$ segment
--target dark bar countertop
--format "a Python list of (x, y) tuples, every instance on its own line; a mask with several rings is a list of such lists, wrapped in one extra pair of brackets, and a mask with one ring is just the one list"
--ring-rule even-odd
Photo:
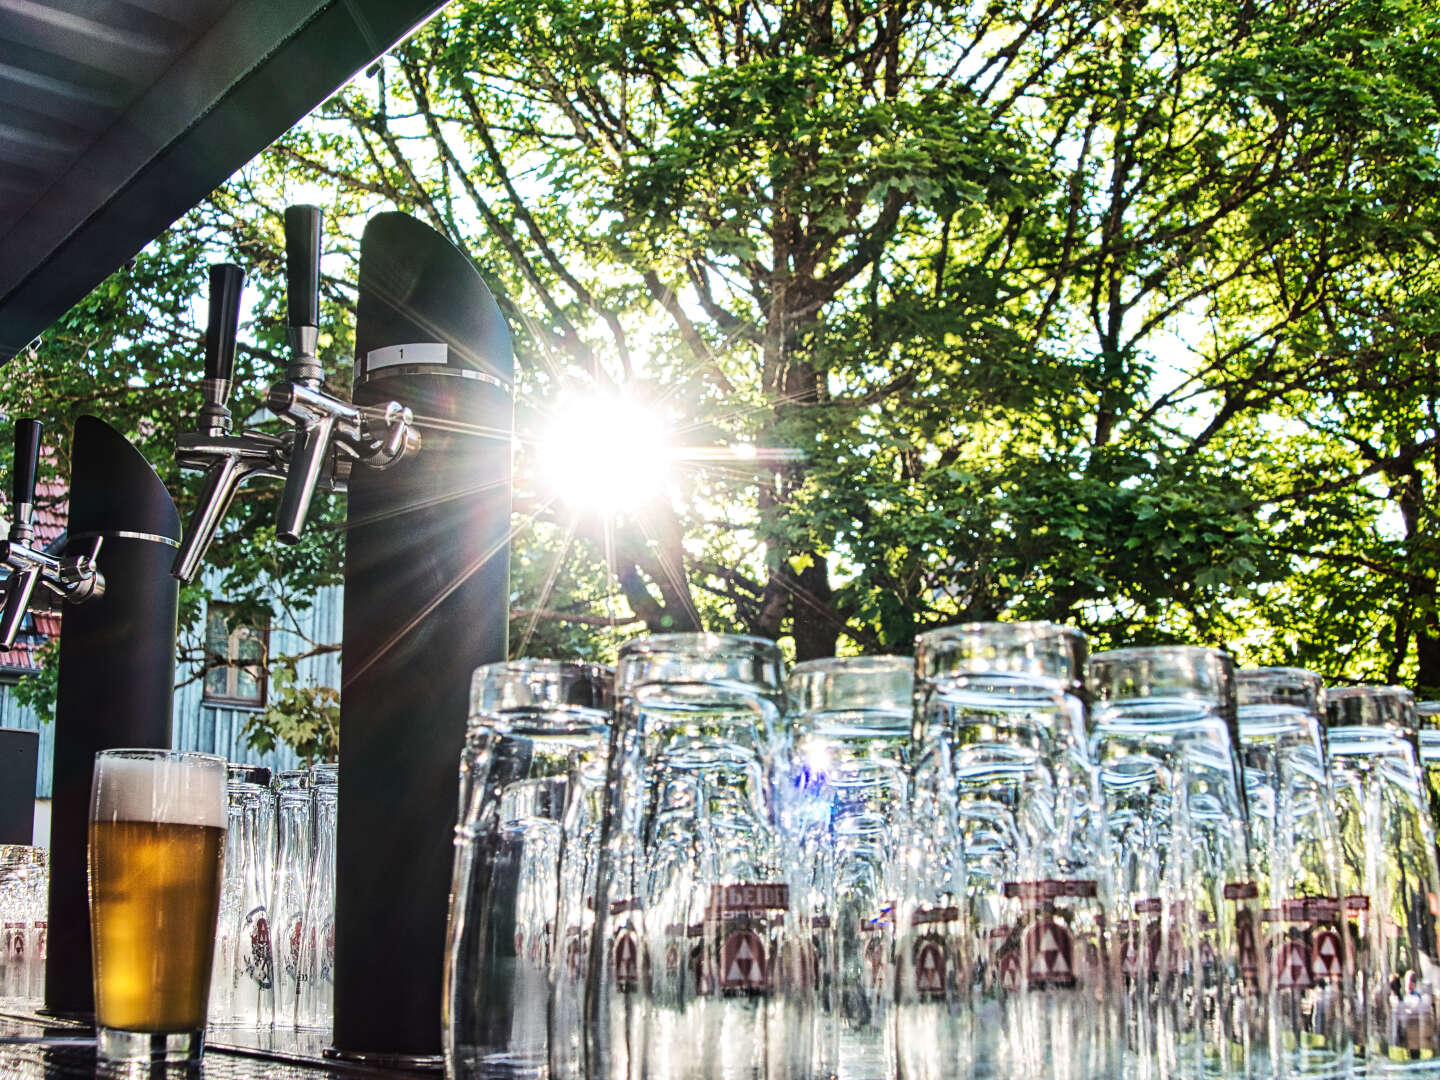
[(318, 1032), (264, 1032), (241, 1029), (212, 1029), (207, 1036), (207, 1046), (200, 1069), (187, 1071), (182, 1067), (131, 1070), (97, 1067), (93, 1029), (86, 1023), (40, 1017), (31, 1003), (0, 999), (0, 1076), (8, 1080), (66, 1080), (95, 1077), (202, 1077), (206, 1080), (327, 1080), (359, 1080), (366, 1077), (419, 1077), (427, 1074), (396, 1072), (327, 1061), (320, 1055), (329, 1038)]

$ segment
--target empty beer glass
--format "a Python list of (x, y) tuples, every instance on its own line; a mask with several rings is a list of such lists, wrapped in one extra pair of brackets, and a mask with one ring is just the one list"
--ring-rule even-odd
[(1417, 721), (1419, 729), (1419, 745), (1422, 770), (1426, 780), (1432, 820), (1440, 830), (1440, 701), (1417, 702)]
[(1239, 762), (1234, 668), (1230, 656), (1213, 649), (1178, 646), (1116, 650), (1093, 655), (1089, 667), (1095, 761), (1100, 767), (1107, 822), (1117, 859), (1115, 924), (1120, 935), (1120, 968), (1126, 984), (1126, 1029), (1137, 1075), (1181, 1076), (1242, 1075), (1261, 1065), (1251, 1058), (1264, 1044), (1257, 887), (1248, 865), (1246, 811)]
[(43, 997), (44, 963), (47, 935), (48, 873), (48, 852), (43, 848), (21, 845), (0, 845), (0, 926), (3, 930), (3, 950), (0, 954), (0, 997), (32, 1001)]
[(98, 1057), (107, 1062), (197, 1062), (202, 1051), (225, 838), (225, 761), (215, 756), (160, 750), (112, 750), (97, 754), (91, 798), (88, 870), (94, 974)]
[(646, 637), (622, 646), (617, 671), (617, 706), (608, 755), (609, 800), (602, 832), (586, 1009), (586, 1074), (593, 1077), (718, 1078), (804, 1076), (809, 1067), (811, 976), (801, 958), (801, 913), (795, 907), (790, 883), (799, 873), (780, 836), (778, 797), (788, 786), (789, 745), (782, 722), (784, 662), (772, 641), (719, 635), (683, 634)]
[[(584, 1005), (589, 963), (589, 951), (595, 924), (595, 894), (600, 847), (600, 834), (607, 804), (606, 757), (603, 751), (596, 760), (572, 754), (569, 775), (569, 791), (562, 829), (557, 930), (559, 937), (551, 959), (550, 1051), (552, 1077), (584, 1078)], [(610, 708), (602, 710), (608, 722)]]
[(338, 766), (332, 762), (312, 765), (309, 778), (313, 849), (312, 868), (306, 894), (297, 977), (296, 1028), (324, 1031), (332, 1028), (335, 973), (335, 923), (336, 823), (338, 787)]
[(1440, 953), (1437, 949), (1436, 909), (1440, 907), (1440, 881), (1437, 877), (1434, 827), (1418, 762), (1415, 703), (1410, 691), (1397, 687), (1348, 687), (1328, 691), (1326, 709), (1328, 748), (1339, 831), (1347, 942), (1355, 953), (1357, 1012), (1367, 1077), (1440, 1073)]
[[(900, 928), (901, 1055), (904, 1076), (949, 1076), (966, 1067), (976, 1077), (1104, 1076), (1114, 1071), (1114, 993), (1107, 925), (1111, 870), (1096, 768), (1091, 761), (1082, 691), (1086, 640), (1079, 632), (1053, 623), (968, 624), (924, 634), (917, 639), (916, 787), (913, 848), (923, 851), (950, 828), (962, 854), (963, 884), (956, 888), (955, 854), (934, 861), (916, 852), (909, 859), (918, 887), (909, 890)], [(929, 1057), (936, 1046), (948, 1048), (942, 1060)]]
[(818, 979), (813, 1074), (851, 1080), (892, 1076), (896, 1071), (893, 1016), (894, 911), (899, 893), (900, 853), (908, 818), (909, 750), (913, 689), (913, 662), (909, 657), (879, 656), (808, 661), (792, 668), (787, 685), (793, 752), (791, 813), (787, 826), (801, 853), (802, 875), (795, 883), (799, 908), (809, 913), (809, 925), (800, 927)]
[(211, 993), (210, 1018), (211, 1024), (270, 1027), (274, 1019), (274, 968), (268, 904), (271, 885), (269, 850), (273, 817), (269, 769), (233, 764), (228, 767), (227, 796), (227, 833), (224, 878), (215, 952), (216, 960)]
[[(549, 1075), (552, 967), (562, 916), (562, 871), (565, 813), (574, 776), (588, 774), (599, 787), (608, 740), (608, 712), (592, 704), (608, 700), (612, 677), (607, 668), (545, 660), (523, 660), (484, 666), (475, 671), (462, 773), (465, 802), (456, 831), (456, 852), (447, 940), (443, 1025), (447, 1074), (453, 1077), (543, 1077)], [(556, 1037), (577, 1038), (577, 1030), (557, 1030)]]
[(274, 956), (276, 1027), (295, 1027), (298, 1001), (300, 958), (305, 904), (313, 866), (313, 857), (309, 773), (303, 769), (278, 773), (275, 779), (277, 831), (277, 856), (271, 904)]
[(1262, 903), (1262, 972), (1268, 993), (1268, 1058), (1275, 1077), (1339, 1077), (1348, 1075), (1354, 1053), (1349, 1020), (1353, 979), (1348, 951), (1343, 943), (1338, 863), (1338, 832), (1321, 727), (1325, 694), (1320, 676), (1302, 669), (1275, 667), (1237, 672), (1241, 753), (1250, 831), (1250, 847)]

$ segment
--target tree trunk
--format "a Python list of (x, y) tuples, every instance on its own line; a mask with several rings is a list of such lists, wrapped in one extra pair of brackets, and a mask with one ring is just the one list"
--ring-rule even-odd
[[(1434, 578), (1421, 585), (1412, 585), (1407, 603), (1397, 621), (1396, 634), (1396, 655), (1389, 674), (1393, 682), (1410, 643), (1413, 638), (1417, 660), (1416, 686), (1422, 688), (1440, 689), (1440, 627), (1436, 611), (1437, 588)], [(1397, 485), (1401, 512), (1405, 523), (1407, 545), (1412, 546), (1423, 542), (1420, 517), (1425, 504), (1422, 477), (1418, 466), (1412, 464)]]
[(832, 591), (828, 579), (828, 565), (823, 556), (810, 551), (810, 564), (795, 577), (796, 589), (791, 603), (793, 632), (797, 661), (803, 661), (831, 656), (835, 654), (840, 627), (831, 606)]

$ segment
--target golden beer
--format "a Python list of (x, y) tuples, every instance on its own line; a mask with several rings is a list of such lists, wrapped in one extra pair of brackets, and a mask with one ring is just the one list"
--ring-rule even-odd
[(198, 1061), (203, 1050), (225, 835), (225, 760), (214, 756), (172, 750), (108, 750), (97, 754), (91, 800), (88, 867), (98, 1058), (112, 1062)]
[(90, 827), (91, 911), (97, 1022), (105, 1027), (142, 1032), (196, 1031), (205, 1027), (221, 875), (224, 829), (208, 826), (162, 822), (92, 822)]

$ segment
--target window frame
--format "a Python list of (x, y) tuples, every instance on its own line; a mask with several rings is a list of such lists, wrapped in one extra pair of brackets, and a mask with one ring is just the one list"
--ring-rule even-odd
[[(270, 641), (270, 621), (267, 617), (260, 625), (242, 622), (230, 629), (230, 615), (236, 606), (218, 601), (207, 605), (203, 638), (202, 703), (220, 706), (259, 709), (265, 708), (268, 702), (268, 661)], [(249, 671), (254, 677), (258, 691), (257, 696), (249, 697), (211, 691), (210, 676), (215, 671), (226, 671), (226, 690), (236, 689), (240, 671)], [(210, 649), (210, 620), (214, 614), (224, 614), (227, 630), (227, 655), (222, 658)], [(246, 631), (260, 634), (261, 654), (259, 659), (249, 663), (241, 662), (238, 656), (239, 637)]]

